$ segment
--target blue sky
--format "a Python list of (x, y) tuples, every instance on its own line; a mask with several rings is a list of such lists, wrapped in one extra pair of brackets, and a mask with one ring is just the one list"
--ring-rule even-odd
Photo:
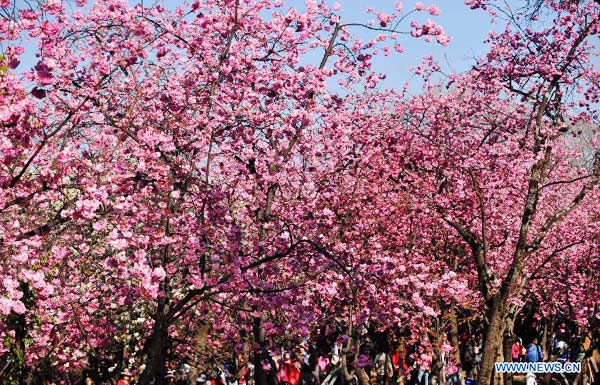
[[(445, 33), (452, 37), (452, 41), (445, 47), (434, 41), (429, 43), (420, 38), (414, 38), (409, 35), (400, 35), (399, 42), (406, 51), (402, 54), (394, 52), (389, 56), (381, 55), (373, 59), (373, 69), (387, 75), (386, 79), (380, 83), (379, 88), (389, 88), (402, 89), (406, 81), (411, 84), (410, 90), (418, 92), (420, 81), (408, 70), (419, 65), (425, 56), (433, 56), (446, 74), (465, 71), (473, 65), (476, 58), (485, 54), (486, 48), (483, 42), (488, 36), (488, 31), (503, 29), (504, 23), (493, 25), (487, 12), (480, 10), (472, 10), (461, 0), (420, 0), (425, 6), (436, 5), (441, 11), (440, 16), (431, 16), (425, 11), (413, 13), (406, 18), (399, 30), (409, 32), (412, 19), (421, 22), (430, 19), (443, 26)], [(394, 6), (397, 0), (325, 0), (331, 6), (336, 2), (341, 5), (341, 9), (335, 13), (341, 15), (341, 23), (365, 23), (376, 18), (375, 13), (379, 11), (389, 14), (396, 12)], [(352, 27), (351, 32), (354, 36), (364, 41), (368, 41), (381, 32), (373, 32), (361, 27)], [(305, 0), (284, 0), (284, 7), (295, 7), (301, 10), (305, 8)], [(525, 0), (505, 0), (514, 10), (523, 6)], [(404, 12), (412, 10), (417, 0), (403, 0)], [(323, 52), (315, 52), (314, 58), (307, 58), (317, 65)], [(371, 7), (375, 12), (368, 15), (366, 9)]]
[[(475, 63), (475, 58), (485, 54), (486, 48), (483, 42), (487, 37), (489, 30), (503, 28), (505, 25), (491, 25), (488, 13), (481, 10), (472, 10), (460, 0), (438, 0), (428, 1), (423, 1), (425, 7), (436, 4), (442, 13), (438, 16), (431, 16), (424, 11), (410, 15), (405, 21), (403, 30), (408, 31), (412, 20), (424, 21), (428, 18), (443, 26), (446, 34), (452, 36), (452, 41), (445, 47), (435, 42), (426, 43), (422, 38), (417, 39), (406, 35), (400, 35), (400, 43), (405, 49), (404, 54), (393, 54), (387, 57), (381, 55), (374, 60), (374, 69), (388, 75), (380, 87), (401, 89), (406, 81), (413, 83), (417, 80), (411, 75), (409, 68), (418, 65), (424, 56), (433, 56), (441, 66), (444, 73), (461, 72), (471, 67)], [(393, 13), (395, 0), (336, 0), (342, 7), (338, 13), (342, 16), (342, 23), (365, 22), (376, 17), (372, 14), (368, 15), (365, 10), (370, 7), (377, 11), (388, 13)], [(356, 36), (365, 40), (374, 35), (365, 29), (354, 27), (351, 32)], [(304, 7), (304, 0), (288, 0), (285, 5)], [(405, 11), (414, 8), (415, 1), (411, 0), (403, 1)], [(516, 8), (524, 2), (516, 0), (506, 1)]]

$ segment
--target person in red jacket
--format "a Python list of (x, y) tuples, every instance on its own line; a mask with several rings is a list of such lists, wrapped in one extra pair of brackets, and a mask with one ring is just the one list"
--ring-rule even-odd
[(515, 362), (519, 362), (522, 348), (521, 340), (517, 337), (515, 337), (513, 342), (512, 349), (512, 361)]
[(291, 357), (290, 353), (285, 353), (284, 358), (280, 365), (278, 376), (279, 381), (281, 385), (298, 385), (300, 378), (300, 370), (301, 366), (299, 362), (294, 362)]
[(401, 360), (403, 359), (402, 354), (402, 348), (400, 342), (397, 338), (393, 338), (391, 345), (391, 359), (393, 368), (394, 376), (397, 380), (400, 370)]
[(285, 353), (282, 358), (278, 363), (278, 368), (277, 377), (279, 384), (280, 385), (285, 385), (289, 384), (288, 372), (287, 367), (288, 363), (291, 362), (291, 358), (290, 353)]
[(117, 385), (129, 385), (131, 378), (132, 374), (128, 371), (122, 371), (121, 374), (120, 378), (117, 383)]
[(393, 346), (395, 349), (391, 357), (394, 371), (394, 381), (400, 385), (404, 385), (409, 368), (406, 360), (407, 356), (407, 349), (406, 349), (403, 337), (401, 340), (393, 339)]
[(296, 361), (295, 362), (291, 362), (287, 365), (288, 377), (289, 385), (298, 385), (300, 380), (301, 374), (301, 366), (300, 362)]

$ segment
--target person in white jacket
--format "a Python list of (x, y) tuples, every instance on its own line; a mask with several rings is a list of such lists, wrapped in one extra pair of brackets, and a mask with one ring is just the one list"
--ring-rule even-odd
[(526, 376), (526, 385), (537, 385), (536, 375), (532, 372), (529, 372)]
[(392, 377), (393, 373), (393, 369), (391, 357), (386, 352), (381, 352), (376, 356), (374, 364), (375, 364), (375, 368), (377, 373), (377, 378), (378, 384), (383, 385), (387, 383), (387, 379)]

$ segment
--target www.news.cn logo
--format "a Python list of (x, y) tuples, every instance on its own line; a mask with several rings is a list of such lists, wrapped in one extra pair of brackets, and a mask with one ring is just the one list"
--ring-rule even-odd
[(568, 362), (564, 363), (558, 362), (537, 362), (533, 363), (511, 362), (495, 362), (495, 370), (499, 373), (527, 373), (531, 372), (536, 373), (579, 373), (581, 370), (581, 363), (576, 363)]

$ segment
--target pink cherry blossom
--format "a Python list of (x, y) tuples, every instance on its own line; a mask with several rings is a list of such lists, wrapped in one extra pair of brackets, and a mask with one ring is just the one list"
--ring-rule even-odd
[(436, 15), (440, 15), (441, 11), (440, 10), (437, 6), (433, 5), (427, 8), (427, 12), (431, 15), (438, 16)]

